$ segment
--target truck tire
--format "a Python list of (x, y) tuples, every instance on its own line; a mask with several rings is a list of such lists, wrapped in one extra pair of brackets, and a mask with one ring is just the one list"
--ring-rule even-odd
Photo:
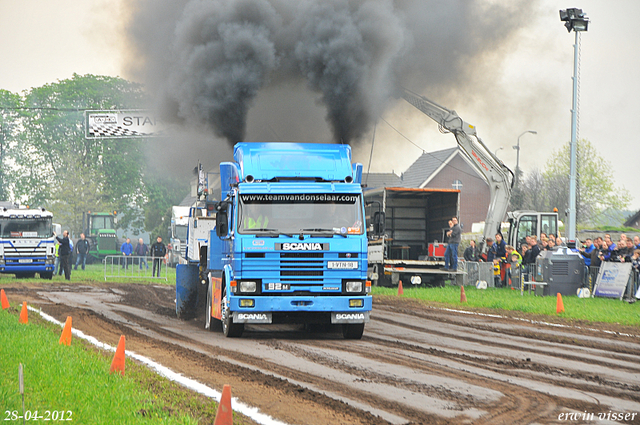
[(223, 334), (227, 337), (241, 337), (244, 330), (244, 323), (239, 324), (233, 323), (233, 318), (228, 306), (227, 299), (226, 290), (222, 300), (222, 317), (221, 322)]
[(359, 324), (342, 324), (342, 331), (344, 339), (361, 339), (362, 337), (365, 325), (363, 322)]
[(53, 272), (41, 272), (40, 274), (40, 278), (43, 279), (45, 279), (52, 280), (53, 274)]

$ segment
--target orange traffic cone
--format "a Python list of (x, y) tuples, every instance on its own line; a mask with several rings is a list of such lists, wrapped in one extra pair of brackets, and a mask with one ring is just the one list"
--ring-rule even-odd
[(466, 292), (465, 294), (464, 286), (461, 286), (461, 295), (460, 302), (462, 303), (466, 303), (467, 301)]
[(125, 373), (125, 336), (121, 335), (114, 357), (111, 364), (110, 373), (116, 371), (120, 372), (123, 377)]
[(21, 323), (28, 324), (28, 317), (27, 302), (25, 301), (22, 306), (21, 312), (19, 318), (19, 322)]
[(2, 309), (7, 309), (11, 306), (10, 305), (6, 296), (4, 289), (1, 289), (0, 292), (0, 301)]
[(559, 293), (557, 293), (557, 313), (564, 313), (565, 311), (561, 294)]
[(71, 316), (68, 316), (65, 323), (59, 342), (59, 344), (63, 344), (69, 346), (71, 345), (71, 341), (72, 335), (71, 330), (72, 324), (72, 320)]
[(233, 425), (233, 421), (231, 403), (231, 388), (229, 384), (224, 384), (221, 399), (217, 409), (216, 416), (214, 421), (214, 425)]
[(403, 287), (401, 279), (399, 282), (398, 291), (398, 295), (403, 295)]

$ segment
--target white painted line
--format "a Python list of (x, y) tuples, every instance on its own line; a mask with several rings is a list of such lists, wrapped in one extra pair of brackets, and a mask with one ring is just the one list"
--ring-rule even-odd
[[(142, 363), (160, 375), (180, 384), (187, 388), (202, 394), (219, 402), (221, 398), (221, 392), (220, 392), (192, 379), (183, 376), (143, 356), (128, 350), (124, 350), (126, 355)], [(260, 412), (258, 408), (250, 406), (240, 401), (236, 398), (232, 398), (232, 410), (243, 414), (260, 424), (267, 425), (289, 425)], [(84, 334), (83, 332), (72, 327), (72, 334), (91, 343), (99, 348), (114, 352), (117, 348), (101, 342), (91, 336)], [(57, 325), (63, 327), (64, 323), (60, 322), (51, 316), (34, 307), (28, 306), (28, 309), (41, 315), (42, 318)]]
[(640, 335), (636, 335), (616, 332), (591, 328), (585, 328), (577, 326), (572, 326), (553, 323), (532, 320), (514, 317), (474, 312), (470, 311), (450, 309), (448, 308), (428, 307), (435, 310), (439, 310), (458, 313), (472, 315), (496, 318), (507, 319), (512, 319), (531, 323), (532, 324), (539, 324), (548, 326), (553, 327), (565, 328), (570, 329), (580, 329), (587, 330), (595, 332), (600, 332), (614, 335), (625, 336), (629, 337), (640, 338)]

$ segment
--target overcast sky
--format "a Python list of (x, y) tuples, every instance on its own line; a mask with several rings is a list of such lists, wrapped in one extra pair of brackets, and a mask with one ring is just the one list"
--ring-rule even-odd
[[(485, 62), (467, 64), (485, 76), (466, 85), (464, 91), (446, 99), (437, 99), (429, 93), (423, 94), (456, 111), (468, 122), (476, 125), (481, 138), (511, 169), (515, 168), (516, 152), (512, 147), (521, 133), (528, 130), (537, 130), (537, 135), (527, 134), (521, 137), (520, 165), (525, 173), (535, 168), (542, 169), (556, 148), (570, 139), (571, 119), (570, 113), (572, 84), (574, 35), (568, 33), (559, 19), (558, 10), (573, 7), (583, 8), (591, 20), (588, 32), (581, 36), (580, 123), (579, 137), (588, 139), (611, 165), (616, 182), (633, 196), (632, 209), (640, 209), (640, 184), (635, 181), (640, 160), (639, 133), (626, 125), (640, 116), (640, 77), (640, 49), (634, 18), (640, 15), (640, 2), (636, 0), (582, 0), (575, 2), (539, 0), (534, 16), (513, 16), (513, 20), (533, 22), (527, 29), (516, 33), (508, 43)], [(123, 35), (124, 9), (120, 0), (0, 0), (0, 88), (16, 92), (69, 78), (75, 73), (127, 77), (126, 46)], [(456, 146), (453, 136), (440, 134), (433, 122), (403, 102), (397, 102), (384, 114), (384, 119), (425, 150), (432, 151)], [(374, 152), (370, 171), (402, 173), (422, 153), (382, 121), (377, 126), (376, 141), (393, 140)], [(370, 145), (363, 143), (355, 150), (355, 158), (367, 166)], [(257, 106), (270, 103), (269, 90), (259, 95)], [(248, 137), (254, 139), (260, 135), (249, 122)], [(318, 105), (320, 125), (327, 126)]]

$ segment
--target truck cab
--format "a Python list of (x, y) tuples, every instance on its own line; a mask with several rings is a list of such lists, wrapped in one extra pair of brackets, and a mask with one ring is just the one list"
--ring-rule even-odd
[(0, 211), (0, 273), (13, 274), (17, 277), (32, 277), (37, 273), (43, 278), (52, 279), (55, 259), (55, 242), (52, 224), (53, 214), (45, 209), (14, 208), (10, 209), (2, 207)]
[[(367, 242), (361, 184), (362, 167), (359, 163), (352, 166), (350, 146), (344, 145), (297, 143), (238, 143), (234, 150), (235, 162), (221, 163), (220, 168), (222, 201), (200, 210), (203, 220), (192, 220), (193, 236), (199, 234), (200, 269), (206, 268), (207, 301), (205, 326), (211, 328), (211, 319), (220, 320), (225, 336), (242, 336), (245, 324), (275, 324), (282, 323), (340, 325), (345, 338), (353, 339), (361, 337), (371, 309), (370, 283), (367, 279)], [(207, 238), (202, 238), (202, 228), (210, 228), (211, 210), (215, 210), (215, 230), (210, 230)], [(202, 264), (202, 251), (206, 252), (206, 265)], [(196, 259), (194, 253), (188, 253), (188, 257)]]
[(101, 260), (108, 255), (120, 255), (119, 247), (116, 232), (116, 216), (115, 212), (111, 213), (107, 212), (90, 212), (83, 214), (83, 225), (85, 235), (90, 243), (90, 250), (87, 257), (92, 260)]

